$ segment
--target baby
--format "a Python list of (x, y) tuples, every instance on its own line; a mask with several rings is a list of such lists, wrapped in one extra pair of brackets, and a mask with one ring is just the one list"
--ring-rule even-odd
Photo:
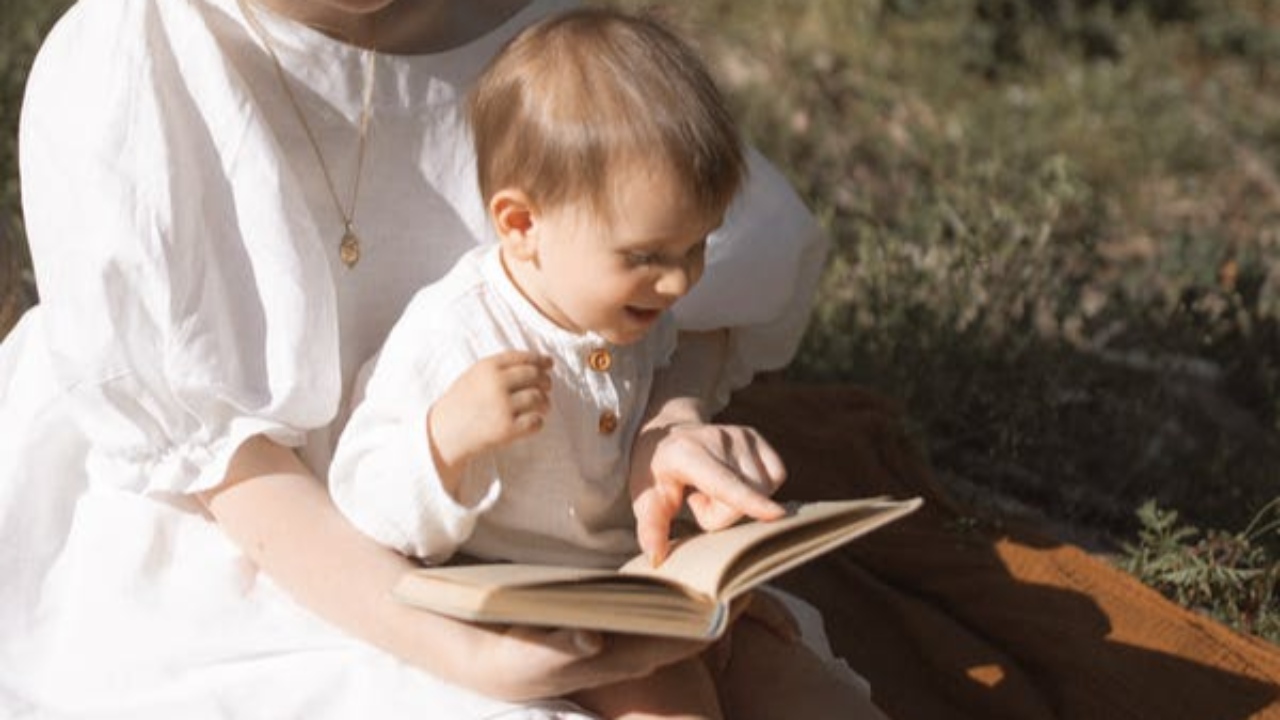
[[(628, 478), (630, 447), (645, 412), (655, 372), (670, 360), (678, 339), (670, 308), (700, 280), (706, 260), (707, 236), (719, 226), (747, 171), (737, 130), (712, 79), (691, 49), (658, 21), (607, 10), (584, 9), (553, 17), (521, 33), (495, 58), (469, 97), (468, 116), (475, 143), (479, 186), (498, 243), (470, 251), (444, 278), (416, 294), (367, 371), (362, 394), (339, 443), (329, 477), (334, 500), (358, 528), (379, 541), (432, 564), (462, 556), (486, 560), (615, 567), (640, 552)], [(816, 658), (761, 672), (768, 662), (709, 662), (711, 654), (666, 667), (641, 680), (579, 693), (572, 700), (606, 717), (722, 717), (722, 697), (768, 684), (773, 694), (802, 690), (843, 718), (867, 698)], [(769, 653), (767, 643), (804, 647), (766, 632), (736, 633), (732, 654)]]

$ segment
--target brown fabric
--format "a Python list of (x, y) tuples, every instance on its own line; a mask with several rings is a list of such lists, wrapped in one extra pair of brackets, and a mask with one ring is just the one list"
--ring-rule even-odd
[(1026, 527), (1001, 523), (998, 531), (975, 525), (935, 482), (928, 467), (914, 454), (900, 427), (900, 416), (893, 404), (854, 387), (800, 386), (779, 383), (759, 385), (739, 394), (722, 419), (755, 426), (781, 451), (790, 469), (784, 496), (807, 499), (887, 493), (925, 496), (926, 507), (912, 517), (784, 577), (780, 584), (816, 604), (825, 616), (837, 652), (870, 681), (876, 701), (896, 720), (1081, 719), (1237, 720), (1280, 717), (1280, 648), (1239, 634), (1177, 606), (1104, 561)]

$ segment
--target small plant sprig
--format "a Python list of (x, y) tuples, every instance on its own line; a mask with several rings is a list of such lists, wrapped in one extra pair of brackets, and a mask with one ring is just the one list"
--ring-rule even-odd
[(1280, 496), (1259, 509), (1244, 529), (1234, 533), (1213, 529), (1206, 531), (1179, 521), (1178, 511), (1160, 508), (1153, 499), (1144, 503), (1136, 513), (1141, 526), (1137, 544), (1125, 544), (1118, 565), (1144, 582), (1185, 607), (1202, 612), (1238, 630), (1280, 644), (1280, 557), (1275, 549), (1280, 546)]

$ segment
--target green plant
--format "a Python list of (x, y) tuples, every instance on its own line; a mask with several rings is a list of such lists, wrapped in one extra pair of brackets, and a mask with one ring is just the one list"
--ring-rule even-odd
[(1144, 503), (1136, 513), (1141, 525), (1136, 544), (1126, 543), (1118, 565), (1182, 605), (1202, 612), (1241, 631), (1280, 643), (1280, 556), (1276, 550), (1280, 545), (1280, 497), (1262, 508), (1242, 531), (1234, 532), (1212, 530), (1204, 531), (1179, 521), (1178, 511), (1160, 508), (1154, 500)]

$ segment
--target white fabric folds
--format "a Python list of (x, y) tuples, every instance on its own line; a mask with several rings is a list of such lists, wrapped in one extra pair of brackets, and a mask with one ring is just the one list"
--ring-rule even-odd
[[(245, 439), (261, 433), (294, 447), (322, 477), (357, 368), (375, 352), (414, 291), (439, 277), (466, 251), (491, 240), (476, 195), (470, 148), (458, 100), (485, 62), (517, 29), (569, 3), (535, 0), (499, 29), (462, 48), (430, 56), (380, 56), (357, 223), (364, 242), (361, 263), (349, 271), (336, 257), (342, 227), (300, 123), (278, 85), (271, 61), (232, 0), (80, 0), (56, 26), (34, 64), (22, 113), (20, 143), (24, 209), (42, 302), (0, 346), (0, 687), (0, 716), (15, 718), (397, 718), (580, 717), (562, 703), (520, 708), (448, 686), (336, 631), (284, 596), (210, 523), (190, 494), (219, 483), (230, 456)], [(730, 384), (789, 359), (801, 332), (824, 248), (821, 233), (780, 177), (755, 157), (750, 188), (725, 231), (713, 238), (706, 281), (677, 313), (683, 328), (731, 326), (738, 351)], [(341, 194), (353, 177), (363, 72), (360, 51), (261, 11)]]

